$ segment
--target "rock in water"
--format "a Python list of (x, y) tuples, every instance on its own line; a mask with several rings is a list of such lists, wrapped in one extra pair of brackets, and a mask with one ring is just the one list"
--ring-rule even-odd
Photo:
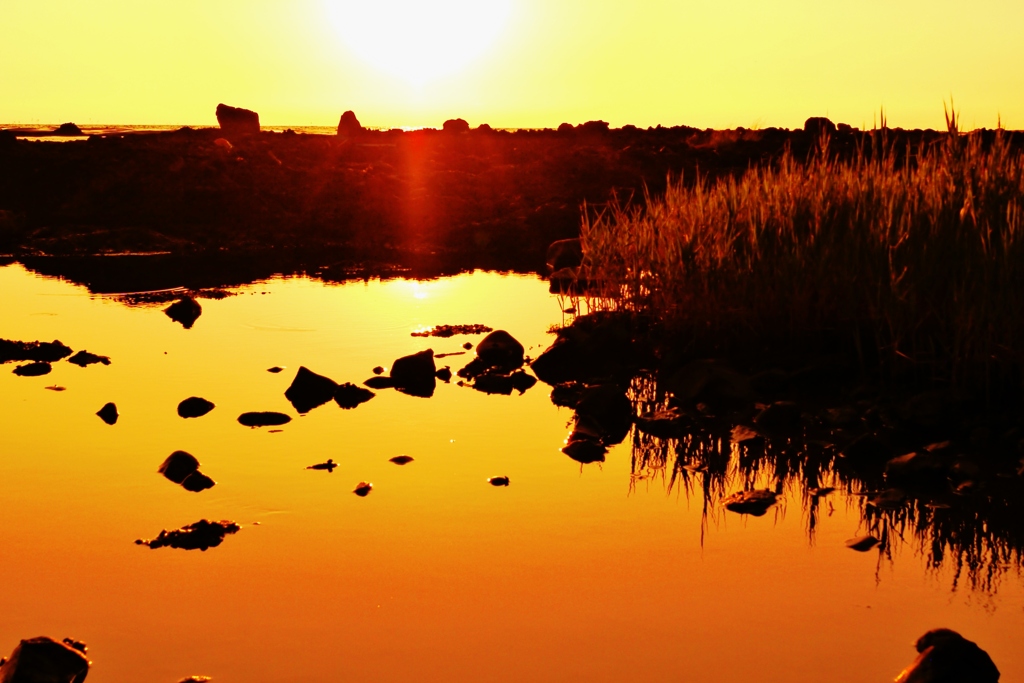
[[(90, 663), (81, 650), (64, 643), (61, 643), (47, 637), (38, 637), (20, 641), (5, 664), (0, 669), (0, 683), (82, 683), (86, 678)], [(76, 641), (70, 641), (77, 644), (84, 646)]]
[(253, 111), (241, 108), (232, 107), (222, 103), (217, 105), (216, 116), (221, 129), (226, 134), (258, 134), (260, 129), (259, 115)]
[(179, 323), (186, 329), (190, 329), (202, 313), (202, 307), (195, 299), (190, 296), (184, 296), (165, 310), (165, 314), (173, 320)]
[(413, 457), (406, 455), (401, 455), (390, 458), (389, 461), (395, 464), (402, 466), (407, 464), (413, 461)]
[(262, 412), (245, 412), (236, 419), (242, 425), (250, 427), (277, 426), (286, 424), (291, 421), (291, 417), (285, 414), (271, 411), (266, 411)]
[(372, 399), (375, 395), (372, 391), (355, 385), (351, 383), (346, 383), (338, 386), (334, 396), (335, 401), (342, 409), (352, 409), (363, 403)]
[(858, 552), (866, 552), (880, 544), (880, 540), (871, 535), (867, 535), (846, 541), (846, 546)]
[(116, 423), (119, 417), (119, 414), (115, 404), (111, 402), (108, 402), (96, 413), (105, 423), (112, 426)]
[(353, 137), (357, 136), (363, 132), (363, 128), (353, 111), (349, 110), (344, 112), (341, 116), (337, 129), (337, 135), (345, 137)]
[(366, 497), (372, 490), (374, 484), (367, 482), (360, 482), (356, 488), (353, 491), (357, 496), (362, 497)]
[(896, 678), (896, 683), (997, 683), (1000, 677), (1000, 672), (988, 654), (973, 642), (963, 638), (960, 634), (948, 629), (937, 629), (928, 632), (919, 638), (915, 646), (919, 654), (916, 660)]
[(197, 471), (200, 465), (199, 460), (192, 455), (184, 451), (176, 451), (169, 455), (157, 470), (173, 483), (182, 484), (188, 476)]
[(476, 349), (477, 355), (488, 367), (499, 367), (506, 370), (513, 370), (523, 365), (524, 359), (524, 346), (505, 330), (497, 330), (492, 332), (479, 342)]
[(161, 531), (157, 538), (149, 540), (138, 539), (135, 543), (139, 545), (145, 545), (152, 549), (167, 547), (189, 550), (199, 549), (203, 551), (221, 544), (226, 535), (237, 533), (240, 529), (239, 525), (231, 521), (212, 522), (204, 519), (179, 529), (169, 531), (165, 530)]
[(177, 408), (178, 415), (183, 418), (196, 418), (201, 417), (207, 414), (215, 408), (215, 404), (207, 400), (200, 397), (190, 397), (180, 402)]
[(285, 396), (299, 413), (306, 413), (315, 408), (328, 402), (333, 399), (339, 387), (337, 383), (329, 378), (315, 373), (304, 367), (300, 367), (292, 383), (286, 391)]
[(13, 371), (14, 374), (19, 376), (32, 377), (45, 375), (50, 373), (52, 369), (51, 363), (38, 361), (17, 367)]
[(488, 479), (488, 483), (496, 487), (506, 487), (510, 485), (510, 481), (508, 476), (496, 476)]
[(181, 484), (182, 487), (188, 491), (197, 493), (206, 490), (215, 486), (216, 482), (206, 475), (198, 471), (196, 471), (187, 476)]
[(728, 510), (742, 514), (748, 514), (758, 517), (763, 516), (771, 506), (775, 504), (777, 497), (775, 492), (768, 490), (745, 490), (733, 494), (723, 499), (723, 503)]
[(37, 361), (53, 363), (71, 355), (72, 349), (57, 340), (50, 342), (22, 342), (10, 340), (0, 339), (0, 363), (15, 361)]
[(566, 239), (553, 242), (549, 245), (546, 254), (546, 265), (552, 273), (567, 268), (577, 268), (581, 265), (583, 256), (581, 242), (579, 238), (574, 239)]
[(396, 388), (403, 392), (414, 396), (425, 397), (432, 396), (436, 386), (435, 367), (433, 349), (427, 349), (418, 353), (396, 359), (391, 366), (390, 377)]
[(93, 364), (100, 363), (104, 365), (110, 365), (111, 362), (109, 357), (97, 355), (84, 350), (82, 350), (72, 356), (67, 361), (71, 363), (83, 367)]

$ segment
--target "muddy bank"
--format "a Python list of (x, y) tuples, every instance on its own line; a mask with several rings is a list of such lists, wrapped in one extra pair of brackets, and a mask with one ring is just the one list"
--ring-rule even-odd
[[(297, 250), (330, 248), (411, 255), (452, 254), (494, 261), (494, 267), (509, 268), (531, 256), (536, 263), (550, 241), (578, 235), (582, 203), (599, 206), (613, 197), (641, 196), (645, 187), (655, 194), (664, 188), (668, 173), (689, 178), (739, 173), (751, 165), (776, 159), (788, 146), (798, 157), (812, 150), (820, 135), (816, 130), (703, 131), (687, 127), (609, 130), (598, 123), (552, 130), (507, 132), (480, 128), (469, 131), (365, 131), (353, 137), (264, 132), (254, 135), (227, 135), (219, 129), (182, 129), (176, 132), (99, 136), (59, 144), (22, 140), (6, 134), (0, 148), (0, 251), (23, 256), (147, 252), (182, 254), (228, 251), (259, 253), (282, 248)], [(845, 128), (832, 133), (831, 149), (843, 154), (869, 143), (870, 134)], [(935, 131), (889, 131), (894, 146), (935, 139)]]

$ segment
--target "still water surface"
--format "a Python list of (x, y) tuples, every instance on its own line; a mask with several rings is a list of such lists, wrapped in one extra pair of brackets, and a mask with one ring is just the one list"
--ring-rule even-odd
[[(283, 394), (301, 364), (341, 382), (368, 379), (373, 367), (425, 348), (448, 354), (481, 337), (415, 338), (410, 332), (437, 324), (483, 323), (512, 333), (534, 357), (552, 341), (548, 328), (566, 322), (561, 303), (537, 277), (477, 273), (430, 281), (378, 280), (335, 285), (295, 276), (244, 286), (223, 300), (202, 300), (203, 314), (189, 331), (169, 319), (159, 306), (134, 306), (13, 265), (0, 268), (0, 339), (51, 340), (112, 357), (112, 365), (82, 368), (60, 361), (46, 377), (18, 377), (0, 365), (0, 584), (3, 588), (0, 650), (7, 654), (21, 638), (44, 634), (87, 641), (95, 683), (175, 681), (197, 673), (221, 681), (833, 681), (889, 681), (913, 659), (912, 641), (931, 627), (951, 627), (988, 650), (1007, 681), (1024, 680), (1024, 589), (1015, 568), (985, 592), (955, 585), (952, 568), (931, 569), (913, 543), (897, 547), (891, 560), (847, 550), (843, 541), (864, 532), (857, 500), (837, 492), (821, 510), (813, 539), (798, 490), (761, 519), (715, 510), (705, 517), (700, 493), (668, 488), (657, 471), (633, 477), (630, 440), (610, 450), (605, 463), (582, 466), (560, 453), (572, 413), (551, 404), (543, 383), (518, 396), (489, 396), (451, 383), (426, 400), (386, 390), (351, 412), (329, 403), (299, 418)], [(207, 552), (145, 548), (132, 542), (203, 518), (235, 520), (243, 529)], [(217, 487), (194, 495), (155, 472), (165, 457), (179, 448), (197, 456)], [(278, 433), (238, 425), (239, 413), (273, 409), (296, 417)], [(193, 394), (214, 401), (216, 409), (200, 419), (182, 420), (174, 409)], [(94, 414), (108, 400), (117, 403), (122, 418), (110, 427)], [(331, 473), (304, 469), (329, 457), (340, 465)], [(361, 480), (375, 484), (366, 499), (350, 493)], [(490, 487), (487, 477), (508, 475), (509, 488)], [(387, 461), (400, 453), (416, 459), (402, 468)], [(468, 355), (438, 360), (458, 370)]]

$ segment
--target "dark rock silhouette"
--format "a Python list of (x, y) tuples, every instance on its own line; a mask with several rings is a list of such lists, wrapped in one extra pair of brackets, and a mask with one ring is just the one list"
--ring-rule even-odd
[(223, 104), (218, 104), (216, 111), (216, 116), (221, 129), (226, 134), (258, 134), (260, 130), (259, 116), (256, 112), (246, 109), (233, 107)]
[(338, 405), (344, 409), (353, 409), (365, 402), (371, 400), (375, 395), (372, 391), (358, 386), (351, 383), (345, 383), (338, 386), (333, 398)]
[(317, 374), (302, 366), (298, 370), (296, 375), (291, 384), (285, 392), (285, 396), (299, 413), (306, 413), (313, 409), (330, 401), (334, 398), (339, 386), (335, 381), (325, 376)]
[(149, 540), (139, 539), (134, 542), (138, 545), (145, 545), (152, 549), (167, 547), (189, 550), (199, 550), (204, 551), (209, 548), (219, 546), (227, 535), (237, 533), (241, 527), (232, 521), (209, 521), (204, 519), (175, 530), (162, 530), (156, 538)]
[(810, 117), (805, 122), (804, 127), (804, 131), (816, 137), (826, 134), (830, 134), (835, 133), (837, 129), (835, 124), (829, 119), (824, 117)]
[(374, 375), (379, 375), (383, 374), (384, 370), (385, 369), (381, 366), (375, 366), (372, 370), (372, 371)]
[(505, 476), (496, 476), (488, 479), (488, 483), (496, 487), (505, 487), (509, 486), (510, 482), (509, 477)]
[(183, 418), (196, 418), (201, 417), (209, 413), (215, 408), (215, 404), (203, 398), (192, 396), (180, 402), (177, 408), (178, 415)]
[(52, 342), (23, 342), (0, 339), (0, 363), (20, 361), (56, 362), (72, 354), (72, 349), (56, 340)]
[(556, 272), (566, 268), (577, 268), (581, 265), (583, 256), (581, 241), (579, 238), (575, 238), (556, 241), (550, 244), (546, 253), (546, 264), (550, 272)]
[(450, 368), (446, 366), (446, 367), (438, 369), (435, 373), (435, 377), (439, 380), (446, 383), (450, 382), (453, 374)]
[(165, 310), (165, 314), (173, 320), (179, 323), (186, 329), (190, 329), (202, 313), (202, 307), (195, 299), (190, 296), (184, 296), (176, 302), (172, 304)]
[(373, 389), (379, 389), (394, 388), (396, 385), (394, 381), (391, 377), (375, 376), (364, 381), (363, 384)]
[(754, 419), (755, 427), (759, 430), (771, 434), (781, 434), (792, 433), (800, 428), (801, 412), (797, 404), (790, 401), (776, 401), (763, 409)]
[(588, 429), (599, 436), (604, 445), (620, 443), (628, 434), (633, 421), (632, 404), (629, 400), (624, 389), (617, 385), (605, 384), (586, 388), (581, 393), (580, 398), (575, 407), (578, 427), (581, 422), (585, 422)]
[(572, 325), (558, 330), (558, 335), (554, 343), (532, 362), (530, 366), (537, 378), (546, 383), (554, 385), (575, 381), (602, 381), (615, 376), (629, 377), (638, 362), (639, 349), (633, 339), (633, 324), (629, 316), (617, 313), (601, 313), (574, 320)]
[(747, 514), (758, 517), (763, 516), (771, 506), (776, 503), (777, 495), (774, 491), (766, 490), (744, 490), (723, 498), (722, 502), (728, 510), (742, 514)]
[(895, 679), (895, 683), (996, 683), (1000, 677), (1000, 673), (990, 656), (975, 643), (964, 638), (960, 634), (948, 629), (937, 629), (928, 632), (919, 638), (914, 647), (919, 654), (916, 660)]
[(492, 332), (479, 342), (476, 349), (477, 355), (488, 367), (497, 367), (510, 370), (520, 367), (524, 361), (524, 347), (510, 334), (502, 329)]
[(357, 486), (353, 491), (357, 496), (362, 497), (366, 497), (372, 490), (374, 484), (367, 482), (360, 482)]
[(283, 413), (268, 411), (262, 412), (247, 412), (240, 415), (237, 420), (240, 424), (250, 427), (277, 426), (286, 424), (291, 421), (291, 417)]
[(66, 122), (57, 127), (54, 131), (54, 134), (62, 136), (84, 136), (83, 131), (74, 122)]
[(186, 477), (181, 486), (185, 489), (191, 492), (200, 492), (206, 490), (215, 486), (216, 482), (206, 475), (198, 471), (196, 471)]
[(50, 373), (52, 369), (51, 363), (38, 361), (17, 367), (13, 370), (13, 374), (26, 377), (32, 377), (45, 375)]
[(398, 465), (406, 465), (414, 460), (411, 456), (405, 455), (401, 455), (390, 458), (389, 461)]
[(445, 121), (442, 128), (443, 132), (448, 133), (468, 133), (470, 130), (470, 125), (463, 119), (458, 118), (454, 119), (450, 119)]
[(326, 462), (322, 463), (315, 464), (307, 467), (306, 469), (313, 470), (325, 470), (329, 472), (329, 473), (333, 473), (333, 469), (335, 469), (338, 465), (334, 463), (333, 459), (328, 459)]
[(199, 460), (192, 455), (184, 451), (176, 451), (169, 455), (158, 469), (158, 472), (174, 483), (182, 484), (188, 476), (197, 471), (200, 465)]
[(68, 358), (68, 362), (83, 367), (93, 364), (99, 363), (105, 365), (111, 365), (110, 357), (95, 354), (82, 350)]
[(428, 397), (432, 396), (436, 386), (436, 369), (432, 349), (427, 349), (418, 353), (396, 359), (391, 366), (390, 377), (394, 387), (407, 394), (420, 397)]
[(96, 413), (105, 423), (112, 426), (116, 423), (119, 417), (119, 414), (115, 404), (111, 402), (108, 402)]
[(337, 136), (352, 137), (357, 136), (363, 132), (363, 128), (353, 111), (350, 110), (345, 112), (341, 115), (337, 129)]
[(273, 366), (275, 367), (268, 368), (266, 371), (274, 374), (278, 374), (284, 370), (284, 368), (279, 366)]
[[(37, 637), (20, 641), (4, 664), (0, 668), (0, 683), (81, 683), (86, 679), (90, 664), (84, 653), (86, 649), (84, 644), (68, 639), (62, 643), (47, 637)], [(79, 647), (71, 646), (68, 642), (73, 643)]]
[(597, 462), (604, 462), (607, 449), (596, 436), (577, 431), (574, 431), (569, 437), (565, 446), (561, 449), (563, 453), (581, 464), (589, 464)]
[(536, 384), (537, 380), (532, 376), (520, 370), (507, 374), (492, 370), (488, 370), (474, 379), (472, 388), (485, 393), (492, 394), (511, 395), (514, 389), (522, 394)]
[(445, 324), (435, 326), (427, 330), (419, 332), (412, 332), (410, 336), (419, 337), (432, 337), (449, 338), (456, 335), (466, 335), (483, 334), (491, 332), (492, 328), (482, 324), (462, 324), (452, 325)]
[(635, 423), (639, 431), (662, 439), (681, 438), (687, 433), (693, 422), (676, 408), (671, 407), (656, 411), (646, 416), (636, 418)]

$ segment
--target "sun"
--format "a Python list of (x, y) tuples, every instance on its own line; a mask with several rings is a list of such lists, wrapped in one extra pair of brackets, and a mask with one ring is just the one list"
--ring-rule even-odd
[(347, 47), (370, 66), (419, 86), (460, 71), (486, 52), (504, 28), (511, 9), (511, 0), (339, 0), (330, 0), (326, 3), (330, 18)]

